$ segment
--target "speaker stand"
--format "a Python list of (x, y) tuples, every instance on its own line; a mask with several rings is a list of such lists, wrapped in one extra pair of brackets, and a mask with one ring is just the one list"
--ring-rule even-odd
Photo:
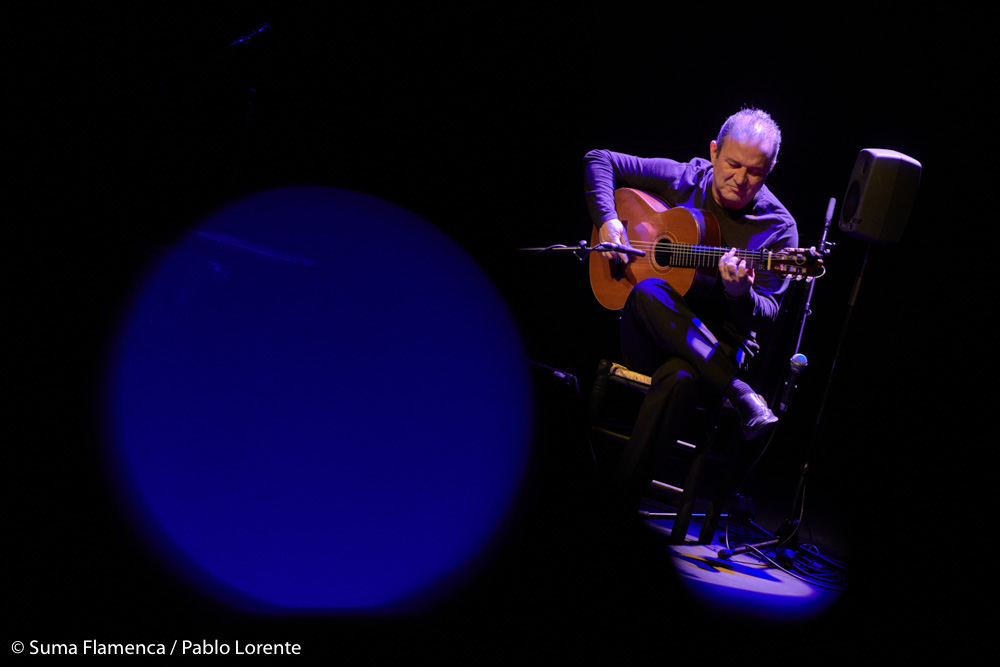
[[(749, 552), (761, 554), (765, 550), (773, 549), (780, 550), (779, 561), (793, 561), (795, 553), (805, 551), (798, 541), (798, 532), (804, 512), (804, 499), (808, 476), (810, 455), (820, 427), (839, 358), (841, 354), (849, 325), (861, 286), (871, 246), (867, 244), (863, 259), (849, 298), (847, 311), (841, 329), (833, 360), (824, 391), (805, 450), (804, 462), (799, 478), (790, 514), (773, 534), (750, 522), (756, 528), (768, 535), (769, 539), (760, 542), (743, 544), (730, 549), (723, 549), (716, 553), (720, 559), (727, 560), (733, 556)], [(809, 550), (808, 557), (821, 561), (827, 567), (840, 574), (846, 574), (846, 567)], [(795, 352), (798, 353), (806, 318), (809, 314), (814, 282), (810, 289), (801, 318), (799, 334)], [(825, 253), (829, 247), (826, 238), (832, 217), (834, 199), (830, 202), (819, 248)]]

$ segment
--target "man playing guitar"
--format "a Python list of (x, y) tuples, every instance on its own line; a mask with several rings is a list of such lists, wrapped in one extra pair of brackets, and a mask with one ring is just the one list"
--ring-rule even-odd
[[(685, 413), (699, 397), (726, 397), (737, 411), (746, 439), (758, 438), (778, 421), (763, 399), (738, 375), (758, 348), (756, 337), (765, 333), (778, 314), (784, 276), (771, 271), (775, 251), (798, 247), (798, 234), (794, 219), (764, 184), (776, 162), (781, 140), (781, 131), (766, 112), (746, 108), (727, 119), (709, 149), (710, 161), (699, 157), (685, 163), (663, 158), (642, 158), (604, 150), (591, 151), (585, 158), (586, 202), (596, 228), (594, 240), (624, 246), (625, 252), (610, 251), (591, 255), (591, 273), (595, 294), (607, 308), (621, 309), (621, 340), (623, 363), (631, 369), (653, 377), (617, 478), (619, 497), (633, 508), (652, 476), (655, 443), (678, 437)], [(658, 226), (647, 219), (669, 215), (693, 217), (692, 227), (718, 249), (695, 247), (697, 269), (676, 269), (672, 266), (689, 246), (671, 228), (671, 220)], [(604, 285), (616, 294), (605, 300)]]

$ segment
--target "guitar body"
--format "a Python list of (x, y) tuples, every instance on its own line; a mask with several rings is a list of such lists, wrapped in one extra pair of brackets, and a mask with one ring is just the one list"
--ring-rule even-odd
[[(632, 245), (642, 248), (666, 247), (670, 244), (683, 244), (695, 246), (718, 246), (722, 240), (717, 219), (708, 211), (678, 207), (671, 208), (658, 198), (636, 189), (620, 188), (615, 191), (616, 209)], [(634, 286), (646, 278), (661, 278), (683, 295), (689, 292), (710, 289), (716, 280), (716, 265), (696, 268), (684, 268), (663, 263), (669, 254), (648, 251), (645, 256), (631, 256), (628, 263), (607, 260), (596, 251), (589, 255), (590, 282), (595, 296), (601, 305), (612, 310), (621, 309)], [(594, 228), (591, 245), (599, 244), (599, 230)]]

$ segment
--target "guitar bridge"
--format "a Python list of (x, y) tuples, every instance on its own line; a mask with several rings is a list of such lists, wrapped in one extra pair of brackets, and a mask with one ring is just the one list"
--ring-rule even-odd
[(610, 271), (612, 279), (619, 281), (626, 278), (625, 272), (627, 267), (627, 263), (617, 258), (616, 258), (610, 262)]

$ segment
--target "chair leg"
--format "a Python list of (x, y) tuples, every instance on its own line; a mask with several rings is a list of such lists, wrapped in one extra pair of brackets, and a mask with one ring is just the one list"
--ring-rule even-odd
[(588, 441), (593, 469), (596, 475), (600, 475), (598, 456), (594, 444), (594, 432), (598, 425), (599, 417), (603, 412), (608, 389), (608, 373), (612, 364), (606, 360), (600, 360), (589, 396), (588, 412), (589, 428)]
[(676, 517), (671, 532), (671, 544), (683, 544), (686, 540), (687, 533), (698, 496), (703, 471), (710, 447), (707, 442), (699, 445), (688, 471), (679, 503)]
[(687, 531), (690, 524), (690, 520), (694, 507), (693, 501), (682, 499), (672, 526), (668, 542), (675, 545), (685, 544), (686, 540)]
[(698, 542), (700, 544), (711, 544), (714, 539), (721, 512), (721, 504), (714, 499), (708, 503), (705, 518), (700, 531)]

